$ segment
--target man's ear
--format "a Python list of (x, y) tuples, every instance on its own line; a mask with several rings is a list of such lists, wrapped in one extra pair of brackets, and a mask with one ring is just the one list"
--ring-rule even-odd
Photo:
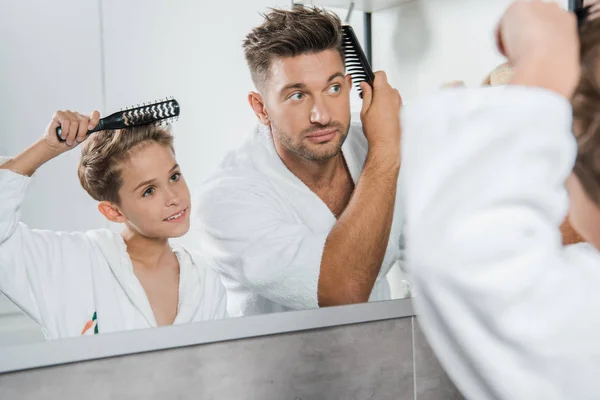
[(261, 94), (257, 92), (250, 92), (248, 96), (248, 102), (251, 107), (259, 120), (263, 125), (270, 125), (269, 117)]
[(112, 222), (118, 223), (122, 223), (126, 222), (126, 218), (119, 209), (116, 205), (108, 201), (101, 201), (98, 205), (98, 210), (104, 215), (106, 219)]

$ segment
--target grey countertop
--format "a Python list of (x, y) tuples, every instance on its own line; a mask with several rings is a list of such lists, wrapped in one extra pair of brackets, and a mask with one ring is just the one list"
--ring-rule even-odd
[(235, 318), (164, 327), (57, 340), (0, 348), (0, 373), (4, 373), (21, 370), (138, 353), (246, 338), (367, 322), (414, 316), (411, 298), (378, 302), (271, 314), (239, 318)]

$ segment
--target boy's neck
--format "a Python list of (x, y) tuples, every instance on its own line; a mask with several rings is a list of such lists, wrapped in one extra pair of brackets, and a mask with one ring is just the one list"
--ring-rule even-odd
[(138, 233), (126, 228), (120, 233), (127, 247), (127, 251), (133, 263), (140, 264), (148, 268), (158, 268), (162, 265), (164, 265), (164, 260), (169, 257), (172, 256), (173, 252), (169, 244), (168, 239), (162, 239), (144, 237)]

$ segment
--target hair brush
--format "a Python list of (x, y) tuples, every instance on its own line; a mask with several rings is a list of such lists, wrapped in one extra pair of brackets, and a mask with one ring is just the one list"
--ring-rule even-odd
[[(173, 118), (179, 116), (180, 112), (180, 107), (178, 102), (174, 99), (168, 99), (152, 103), (143, 105), (119, 111), (101, 119), (96, 127), (87, 132), (88, 135), (95, 132), (105, 130), (121, 129), (144, 125), (152, 124), (159, 121)], [(62, 129), (58, 126), (56, 133), (59, 141), (64, 142), (61, 136)]]
[(360, 82), (366, 82), (373, 87), (374, 74), (365, 54), (359, 43), (356, 35), (353, 29), (350, 25), (344, 24), (342, 28), (343, 39), (342, 44), (344, 56), (344, 61), (346, 70), (351, 76), (354, 84), (358, 91), (360, 97), (362, 98), (362, 90), (360, 87)]

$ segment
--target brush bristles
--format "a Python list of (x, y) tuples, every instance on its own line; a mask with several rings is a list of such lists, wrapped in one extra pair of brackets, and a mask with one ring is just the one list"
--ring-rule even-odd
[(168, 100), (158, 103), (145, 105), (124, 111), (123, 114), (123, 119), (126, 126), (135, 126), (167, 119), (172, 119), (178, 115), (178, 110), (176, 102), (173, 100)]

